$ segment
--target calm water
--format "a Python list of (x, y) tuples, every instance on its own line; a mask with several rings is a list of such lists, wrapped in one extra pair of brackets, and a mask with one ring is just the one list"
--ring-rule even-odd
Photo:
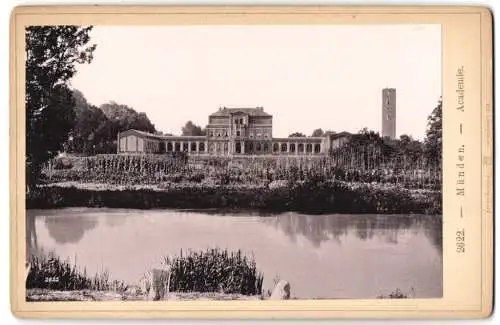
[(365, 215), (309, 215), (288, 213), (263, 216), (248, 214), (233, 214), (160, 210), (79, 209), (71, 208), (54, 210), (28, 210), (27, 231), (28, 254), (52, 251), (64, 259), (69, 259), (92, 274), (103, 269), (108, 269), (113, 278), (136, 284), (146, 270), (160, 262), (163, 256), (179, 253), (181, 249), (203, 249), (210, 247), (241, 249), (249, 254), (253, 253), (258, 267), (264, 274), (264, 289), (272, 287), (273, 279), (276, 275), (291, 282), (292, 296), (299, 298), (374, 298), (380, 294), (387, 294), (398, 288), (407, 293), (413, 287), (417, 298), (442, 297), (442, 263), (441, 222), (436, 216), (415, 216), (395, 215), (387, 216)]

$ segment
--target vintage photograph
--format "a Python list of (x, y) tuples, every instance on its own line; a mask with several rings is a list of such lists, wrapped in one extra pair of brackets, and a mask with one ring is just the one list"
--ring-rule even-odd
[(198, 25), (168, 26), (40, 25), (26, 27), (26, 94), (26, 301), (99, 301), (357, 299), (422, 299), (443, 297), (442, 194), (442, 38), (440, 24), (347, 24), (339, 25)]

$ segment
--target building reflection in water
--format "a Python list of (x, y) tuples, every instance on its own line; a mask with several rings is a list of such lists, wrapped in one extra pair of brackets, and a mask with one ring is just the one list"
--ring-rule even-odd
[(389, 243), (397, 244), (399, 236), (405, 232), (411, 231), (416, 232), (423, 232), (429, 239), (432, 244), (442, 253), (442, 218), (438, 216), (412, 215), (307, 215), (292, 213), (286, 213), (271, 217), (262, 217), (262, 222), (272, 225), (282, 231), (289, 237), (292, 242), (296, 242), (298, 235), (304, 236), (314, 247), (319, 247), (323, 242), (332, 241), (342, 244), (341, 238), (353, 233), (358, 239), (365, 240), (371, 239), (375, 236)]

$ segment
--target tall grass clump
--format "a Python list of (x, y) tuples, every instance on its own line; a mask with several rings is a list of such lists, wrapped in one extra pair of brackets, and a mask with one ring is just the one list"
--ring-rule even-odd
[(182, 292), (219, 292), (231, 294), (258, 295), (262, 294), (263, 274), (257, 270), (255, 260), (244, 255), (241, 250), (231, 252), (217, 248), (212, 248), (201, 252), (189, 251), (186, 255), (181, 250), (180, 255), (166, 258), (165, 263), (169, 266), (171, 274), (169, 291)]
[(104, 271), (91, 276), (87, 275), (86, 270), (80, 271), (76, 265), (71, 265), (68, 261), (64, 261), (52, 254), (38, 256), (32, 256), (29, 261), (30, 269), (26, 281), (26, 289), (45, 289), (65, 291), (85, 290), (106, 291), (125, 291), (128, 287), (123, 281), (111, 280), (108, 272)]

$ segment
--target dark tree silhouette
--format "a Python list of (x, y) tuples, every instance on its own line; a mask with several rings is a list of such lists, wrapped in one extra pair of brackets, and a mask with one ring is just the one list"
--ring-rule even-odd
[(312, 134), (311, 136), (314, 137), (320, 137), (324, 135), (325, 134), (321, 128), (317, 128), (319, 129), (315, 129)]
[(187, 136), (202, 136), (206, 134), (205, 130), (203, 129), (199, 126), (195, 125), (192, 121), (188, 121), (182, 129), (182, 135)]
[(55, 156), (62, 149), (70, 131), (74, 125), (75, 114), (73, 110), (74, 100), (68, 82), (76, 72), (76, 64), (91, 63), (96, 45), (89, 45), (90, 38), (89, 33), (93, 27), (69, 26), (30, 26), (25, 29), (26, 51), (26, 92), (25, 96), (26, 112), (26, 184), (28, 192), (38, 181), (42, 164)]
[(290, 133), (289, 137), (305, 137), (307, 136), (302, 133), (298, 132), (295, 132), (291, 134)]

